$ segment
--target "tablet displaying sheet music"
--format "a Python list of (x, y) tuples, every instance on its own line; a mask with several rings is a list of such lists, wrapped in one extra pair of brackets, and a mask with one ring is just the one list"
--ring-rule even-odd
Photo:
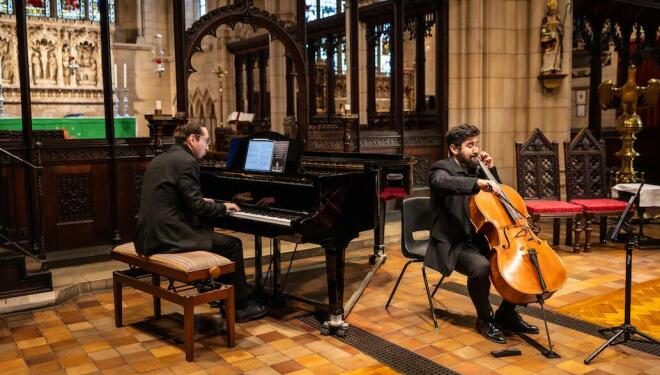
[(269, 172), (278, 173), (284, 173), (289, 143), (288, 141), (277, 141), (265, 139), (252, 139), (248, 143), (244, 167), (244, 171), (251, 172), (258, 172), (265, 173)]

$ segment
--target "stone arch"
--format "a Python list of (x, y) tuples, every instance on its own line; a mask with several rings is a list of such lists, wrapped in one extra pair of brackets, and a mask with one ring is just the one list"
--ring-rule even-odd
[(269, 32), (272, 40), (279, 40), (284, 46), (286, 55), (291, 58), (294, 68), (296, 81), (298, 85), (297, 112), (298, 127), (297, 138), (306, 141), (309, 118), (308, 113), (307, 93), (309, 88), (306, 73), (307, 71), (303, 44), (294, 33), (287, 30), (285, 23), (276, 16), (265, 10), (255, 7), (250, 0), (246, 0), (242, 3), (224, 6), (207, 13), (198, 20), (185, 32), (184, 41), (184, 68), (185, 80), (183, 97), (187, 98), (188, 89), (187, 82), (190, 75), (196, 71), (192, 65), (191, 59), (193, 54), (203, 51), (201, 45), (202, 39), (208, 35), (216, 36), (216, 31), (221, 25), (226, 25), (232, 28), (238, 23), (250, 25), (255, 31), (261, 27)]

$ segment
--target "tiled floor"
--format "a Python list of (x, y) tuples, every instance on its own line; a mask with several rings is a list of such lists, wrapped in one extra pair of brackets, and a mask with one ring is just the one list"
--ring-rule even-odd
[[(213, 333), (218, 322), (210, 318), (211, 309), (200, 305), (198, 323), (205, 328), (196, 343), (196, 362), (186, 363), (182, 350), (180, 325), (176, 320), (181, 309), (169, 303), (163, 303), (163, 310), (170, 318), (135, 324), (151, 315), (151, 297), (127, 288), (124, 294), (124, 321), (130, 325), (115, 329), (111, 291), (84, 296), (57, 307), (0, 317), (0, 373), (29, 373), (36, 374), (59, 373), (79, 374), (88, 373), (184, 373), (319, 374), (342, 373), (385, 374), (394, 372), (365, 354), (335, 338), (323, 336), (298, 319), (269, 317), (260, 321), (237, 325), (237, 348), (227, 349), (222, 336)], [(518, 337), (511, 337), (506, 345), (491, 344), (475, 332), (473, 307), (468, 297), (441, 289), (436, 296), (436, 307), (440, 320), (440, 331), (434, 332), (418, 264), (411, 266), (390, 308), (386, 311), (384, 304), (405, 261), (396, 244), (389, 244), (387, 261), (376, 274), (348, 319), (350, 323), (461, 373), (483, 375), (492, 373), (507, 374), (660, 374), (660, 358), (622, 346), (607, 349), (589, 366), (582, 364), (583, 359), (601, 343), (601, 339), (550, 323), (550, 329), (556, 350), (563, 358), (548, 360)], [(548, 309), (554, 310), (591, 297), (616, 291), (624, 286), (624, 253), (620, 245), (597, 245), (590, 254), (575, 254), (559, 249), (559, 253), (566, 265), (569, 275), (567, 285), (547, 302)], [(294, 268), (305, 264), (305, 270), (291, 274), (285, 287), (288, 292), (308, 297), (321, 296), (325, 287), (325, 274), (312, 266), (322, 258), (294, 262)], [(660, 250), (635, 251), (633, 283), (641, 283), (660, 278)], [(368, 269), (367, 260), (370, 250), (366, 248), (348, 252), (346, 300)], [(515, 346), (523, 351), (521, 356), (495, 359), (488, 352)], [(645, 307), (651, 317), (660, 320), (660, 306), (653, 302)], [(464, 284), (466, 278), (454, 273), (448, 281)], [(545, 346), (545, 335), (532, 336)], [(155, 330), (167, 333), (165, 339), (154, 335)], [(540, 319), (526, 318), (541, 327)], [(430, 277), (436, 281), (437, 275), (432, 273)]]

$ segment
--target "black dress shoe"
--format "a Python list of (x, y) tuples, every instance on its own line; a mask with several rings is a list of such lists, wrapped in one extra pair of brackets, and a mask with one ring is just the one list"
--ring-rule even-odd
[(503, 332), (491, 321), (487, 321), (479, 319), (477, 319), (477, 331), (488, 340), (501, 344), (503, 344), (507, 342)]
[(498, 310), (495, 315), (495, 323), (501, 326), (504, 330), (509, 331), (520, 333), (539, 334), (539, 329), (535, 326), (528, 323), (523, 320), (519, 313), (515, 311), (512, 312), (502, 313)]
[(235, 321), (238, 323), (244, 323), (253, 320), (259, 319), (263, 317), (268, 314), (269, 310), (269, 306), (261, 301), (253, 300), (249, 300), (240, 308), (235, 309)]

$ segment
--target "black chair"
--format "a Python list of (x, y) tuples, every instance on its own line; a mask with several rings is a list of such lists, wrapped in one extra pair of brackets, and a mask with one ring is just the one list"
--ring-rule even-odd
[[(403, 200), (401, 223), (401, 247), (402, 253), (408, 260), (402, 270), (386, 304), (386, 308), (388, 308), (408, 266), (412, 263), (423, 262), (429, 241), (428, 239), (420, 240), (416, 240), (412, 237), (414, 232), (426, 230), (430, 230), (432, 223), (432, 214), (431, 210), (430, 197), (414, 197)], [(429, 304), (434, 322), (435, 330), (439, 330), (433, 304), (433, 297), (444, 279), (444, 275), (435, 287), (433, 293), (430, 292), (426, 274), (426, 268), (422, 263), (422, 273)]]

